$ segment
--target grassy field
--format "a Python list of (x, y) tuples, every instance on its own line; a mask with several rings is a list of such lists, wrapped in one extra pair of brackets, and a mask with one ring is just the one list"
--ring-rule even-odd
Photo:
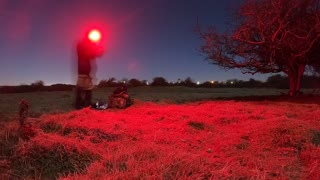
[[(217, 88), (198, 88), (176, 87), (138, 87), (136, 88), (129, 88), (129, 94), (135, 99), (142, 101), (160, 102), (162, 101), (176, 103), (182, 103), (203, 100), (221, 98), (228, 98), (238, 96), (255, 96), (278, 95), (282, 92), (286, 92), (286, 90), (272, 89), (267, 89), (225, 88), (221, 89)], [(0, 122), (8, 121), (12, 119), (17, 115), (18, 109), (18, 105), (21, 99), (25, 99), (31, 104), (30, 115), (32, 117), (38, 117), (44, 113), (55, 113), (68, 112), (74, 109), (72, 105), (74, 101), (74, 92), (68, 91), (59, 91), (57, 92), (36, 92), (28, 93), (6, 94), (0, 94)], [(105, 102), (114, 89), (115, 88), (103, 88), (99, 89), (95, 89), (93, 93), (93, 102), (100, 101)]]
[[(157, 179), (161, 180), (180, 179), (309, 179), (320, 180), (320, 97), (307, 95), (293, 99), (278, 95), (286, 90), (262, 89), (197, 89), (181, 87), (159, 88), (145, 88), (129, 88), (129, 93), (135, 100), (133, 106), (123, 110), (111, 109), (100, 111), (88, 109), (73, 110), (72, 105), (73, 96), (72, 92), (51, 92), (16, 94), (1, 94), (1, 113), (8, 118), (1, 121), (0, 138), (0, 179), (98, 179)], [(30, 115), (25, 126), (20, 127), (16, 116), (19, 101), (22, 97), (26, 99), (31, 103)], [(94, 92), (96, 100), (104, 100), (114, 89), (99, 89)]]

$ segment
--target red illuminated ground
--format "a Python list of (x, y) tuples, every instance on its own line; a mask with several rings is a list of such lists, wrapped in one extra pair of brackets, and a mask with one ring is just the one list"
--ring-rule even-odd
[[(66, 179), (190, 179), (251, 179), (316, 179), (320, 177), (320, 149), (319, 144), (320, 120), (320, 106), (315, 103), (290, 102), (282, 101), (253, 101), (249, 102), (235, 101), (204, 101), (185, 104), (157, 104), (149, 102), (137, 102), (126, 110), (112, 110), (98, 111), (85, 109), (64, 114), (44, 115), (39, 118), (30, 119), (35, 135), (28, 140), (19, 143), (16, 154), (27, 162), (35, 150), (39, 154), (57, 146), (67, 151), (88, 152), (98, 157), (80, 174), (69, 174)], [(15, 125), (11, 124), (13, 130)], [(43, 149), (38, 152), (37, 149)]]

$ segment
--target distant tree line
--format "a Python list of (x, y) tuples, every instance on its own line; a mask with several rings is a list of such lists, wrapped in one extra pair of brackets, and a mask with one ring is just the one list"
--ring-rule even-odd
[[(117, 87), (121, 85), (126, 85), (127, 87), (156, 86), (181, 86), (197, 88), (266, 88), (289, 89), (289, 82), (287, 77), (279, 74), (269, 76), (265, 82), (253, 79), (252, 78), (247, 81), (235, 79), (230, 79), (224, 82), (220, 81), (208, 81), (200, 83), (197, 83), (189, 77), (183, 80), (179, 79), (174, 82), (167, 81), (164, 77), (155, 77), (150, 83), (146, 80), (139, 80), (134, 78), (129, 80), (128, 79), (124, 79), (117, 81), (116, 78), (110, 78), (106, 80), (101, 80), (97, 85), (98, 88), (113, 87)], [(43, 81), (39, 80), (29, 85), (9, 86), (4, 86), (0, 87), (0, 93), (19, 93), (41, 91), (72, 91), (75, 87), (75, 85), (65, 84), (54, 84), (49, 86), (45, 86)], [(301, 78), (303, 79), (301, 87), (307, 89), (315, 89), (320, 88), (320, 78), (314, 75), (312, 76), (305, 75)]]
[[(194, 81), (189, 77), (184, 80), (179, 79), (175, 82), (171, 82), (165, 81), (167, 80), (162, 77), (158, 77), (154, 78), (152, 84), (151, 82), (150, 86), (183, 86), (190, 87), (213, 88), (267, 88), (288, 89), (289, 87), (289, 82), (288, 77), (280, 74), (269, 76), (265, 82), (253, 79), (252, 78), (247, 81), (235, 79), (230, 79), (226, 81), (208, 81), (200, 83), (199, 84)], [(302, 78), (302, 82), (301, 87), (307, 89), (315, 89), (320, 88), (320, 80), (319, 76), (311, 75), (313, 76), (304, 75)]]
[(45, 91), (72, 91), (75, 86), (74, 85), (64, 84), (54, 84), (49, 86), (45, 86), (43, 81), (39, 80), (29, 85), (25, 85), (25, 84), (17, 86), (4, 86), (0, 87), (0, 93), (23, 93), (28, 92)]

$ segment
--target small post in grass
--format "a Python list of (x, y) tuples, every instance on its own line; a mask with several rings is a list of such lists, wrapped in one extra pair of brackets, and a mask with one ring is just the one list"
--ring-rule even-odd
[(27, 119), (29, 111), (29, 102), (27, 100), (23, 99), (22, 99), (19, 104), (19, 118), (20, 126), (23, 127), (23, 126), (25, 123), (25, 122)]

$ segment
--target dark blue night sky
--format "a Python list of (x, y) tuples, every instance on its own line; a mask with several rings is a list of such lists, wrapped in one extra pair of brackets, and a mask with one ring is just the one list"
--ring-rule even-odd
[(253, 78), (259, 80), (265, 80), (266, 76), (262, 75), (242, 75), (238, 70), (224, 71), (210, 64), (198, 53), (197, 49), (202, 43), (194, 31), (198, 19), (202, 26), (212, 25), (222, 32), (227, 28), (226, 23), (230, 16), (231, 10), (240, 5), (238, 0), (104, 0), (0, 0), (0, 55), (1, 59), (0, 70), (0, 85), (12, 85), (29, 84), (38, 80), (44, 81), (46, 85), (59, 83), (74, 84), (75, 76), (75, 42), (87, 30), (94, 27), (102, 30), (106, 52), (104, 56), (97, 60), (97, 81), (114, 77), (118, 80), (125, 78), (129, 79), (134, 78), (151, 81), (155, 77), (163, 77), (170, 81), (190, 77), (195, 81), (223, 81), (236, 78), (246, 80)]

